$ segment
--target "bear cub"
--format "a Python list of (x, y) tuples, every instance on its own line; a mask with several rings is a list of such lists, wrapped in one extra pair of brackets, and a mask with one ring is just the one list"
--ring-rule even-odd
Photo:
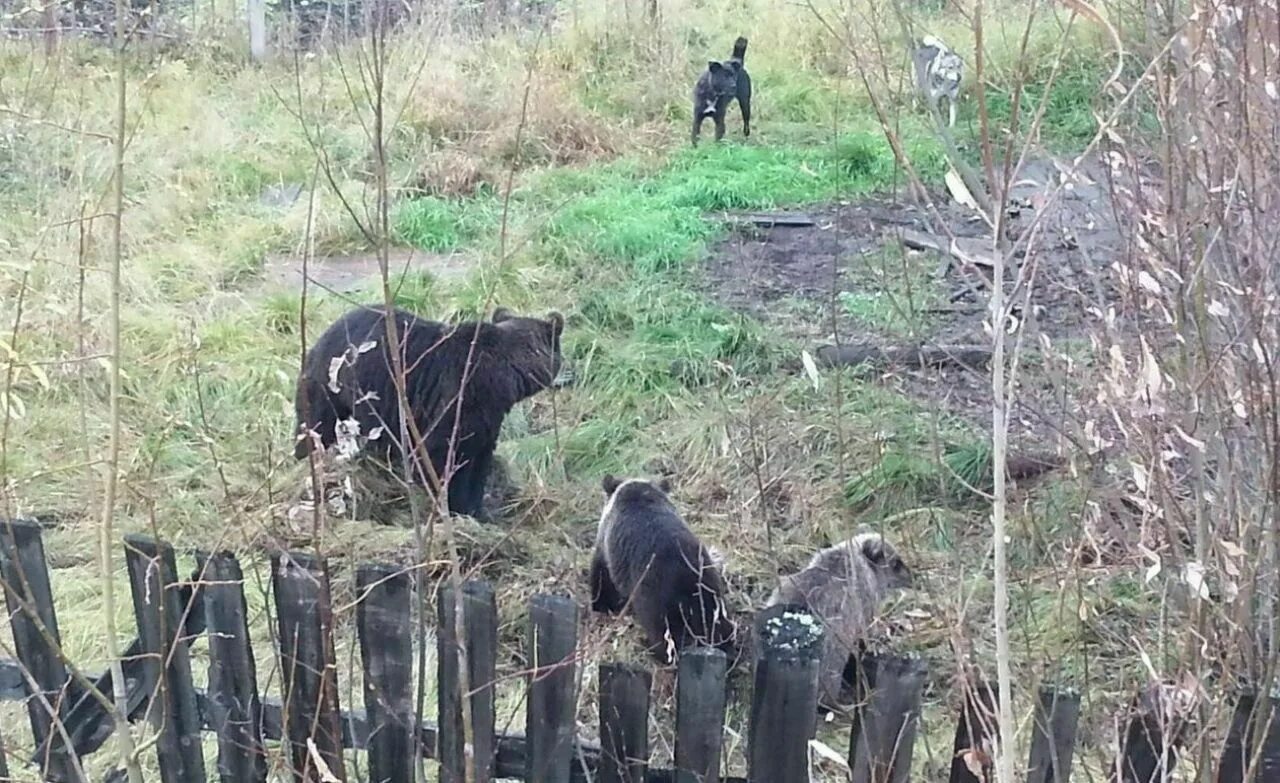
[(807, 607), (823, 624), (825, 629), (819, 673), (820, 703), (833, 709), (841, 703), (847, 664), (856, 653), (865, 634), (876, 618), (880, 604), (892, 590), (909, 588), (913, 581), (912, 575), (895, 548), (877, 532), (862, 532), (848, 540), (818, 551), (803, 570), (784, 578), (769, 600), (768, 605), (789, 604)]
[(675, 653), (694, 645), (716, 647), (731, 655), (736, 631), (723, 600), (726, 585), (710, 554), (682, 518), (669, 498), (670, 485), (665, 479), (656, 482), (640, 479), (621, 480), (609, 475), (601, 482), (607, 501), (601, 515), (589, 577), (593, 611), (615, 615), (629, 606), (630, 613), (642, 628), (649, 652), (665, 665), (673, 662)]
[[(554, 311), (544, 319), (517, 316), (499, 307), (489, 322), (469, 322), (453, 325), (423, 319), (400, 309), (394, 311), (405, 372), (407, 403), (435, 475), (446, 481), (449, 512), (489, 521), (483, 500), (501, 427), (507, 414), (516, 404), (552, 386), (561, 369), (563, 317)], [(331, 448), (354, 419), (364, 442), (360, 451), (398, 470), (403, 454), (401, 443), (401, 418), (384, 308), (362, 307), (347, 312), (321, 335), (305, 358), (296, 393), (297, 438), (294, 457), (304, 459), (317, 444)], [(426, 469), (413, 468), (413, 481), (428, 485)], [(452, 456), (452, 475), (445, 474)]]

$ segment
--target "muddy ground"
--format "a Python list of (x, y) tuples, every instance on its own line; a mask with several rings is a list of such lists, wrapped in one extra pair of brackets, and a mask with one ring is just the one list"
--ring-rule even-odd
[[(883, 347), (917, 344), (937, 346), (989, 346), (987, 305), (993, 269), (988, 265), (992, 228), (976, 211), (957, 202), (945, 189), (929, 193), (934, 206), (882, 197), (823, 205), (790, 215), (812, 219), (810, 226), (769, 226), (745, 221), (714, 250), (704, 269), (709, 293), (720, 303), (773, 325), (808, 350), (835, 342)], [(1070, 161), (1046, 157), (1027, 163), (1013, 185), (1004, 230), (1012, 242), (1030, 234), (1036, 239), (1029, 254), (1025, 243), (1015, 244), (1005, 290), (1016, 290), (1015, 315), (1027, 349), (1036, 351), (1047, 337), (1055, 348), (1087, 343), (1095, 315), (1117, 298), (1108, 268), (1124, 249), (1104, 166), (1097, 158), (1086, 160), (1074, 178), (1067, 180)], [(955, 367), (925, 370), (893, 367), (879, 370), (884, 381), (983, 426), (989, 426), (991, 411), (990, 374)], [(1013, 439), (1040, 442), (1061, 434), (1075, 409), (1064, 401), (1060, 385), (1033, 372), (1023, 373), (1022, 404), (1013, 424)], [(954, 236), (965, 259), (921, 247), (922, 242), (948, 248)], [(1020, 271), (1033, 285), (1013, 288)], [(1050, 196), (1060, 183), (1066, 183), (1056, 198)]]

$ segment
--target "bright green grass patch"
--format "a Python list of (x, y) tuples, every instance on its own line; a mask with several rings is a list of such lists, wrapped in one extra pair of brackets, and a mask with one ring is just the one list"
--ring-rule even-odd
[(854, 508), (863, 508), (875, 502), (888, 507), (896, 503), (906, 507), (930, 500), (959, 502), (976, 497), (974, 490), (989, 492), (991, 488), (991, 448), (989, 442), (974, 442), (946, 447), (939, 461), (901, 448), (887, 450), (872, 469), (848, 482), (845, 488), (845, 499)]
[(450, 200), (433, 197), (423, 197), (402, 202), (395, 210), (393, 231), (398, 241), (429, 252), (449, 252), (474, 244), (496, 233), (499, 213), (494, 201), (489, 198)]
[[(1098, 108), (1099, 90), (1105, 77), (1104, 65), (1096, 61), (1070, 60), (1063, 64), (1047, 94), (1044, 85), (1050, 74), (1046, 71), (1040, 79), (1035, 77), (1024, 89), (1020, 101), (1019, 124), (1021, 132), (1026, 132), (1046, 95), (1047, 100), (1040, 128), (1040, 138), (1052, 148), (1065, 151), (1082, 149), (1093, 137), (1098, 127), (1093, 112)], [(987, 92), (988, 107), (996, 127), (1008, 127), (1011, 118), (1013, 93), (994, 89)]]
[[(630, 167), (607, 167), (594, 182), (578, 180), (583, 195), (552, 216), (541, 236), (542, 248), (559, 261), (605, 261), (626, 264), (637, 272), (649, 274), (674, 268), (696, 257), (708, 241), (719, 234), (720, 227), (706, 219), (705, 213), (726, 210), (771, 209), (784, 205), (812, 203), (842, 196), (868, 193), (892, 185), (896, 167), (890, 146), (880, 137), (869, 133), (849, 135), (833, 146), (814, 148), (741, 146), (708, 144), (676, 153), (669, 166), (644, 180)], [(926, 144), (919, 144), (923, 170), (932, 175), (941, 171), (939, 155)]]

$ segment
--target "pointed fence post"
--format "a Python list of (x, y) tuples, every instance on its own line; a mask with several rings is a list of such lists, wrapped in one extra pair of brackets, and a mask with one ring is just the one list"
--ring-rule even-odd
[(719, 783), (726, 702), (727, 659), (725, 653), (713, 648), (697, 648), (682, 652), (678, 661), (675, 755), (675, 783)]
[(191, 671), (188, 644), (184, 638), (187, 607), (179, 589), (174, 552), (169, 545), (147, 536), (131, 535), (125, 537), (126, 563), (129, 574), (141, 653), (144, 657), (144, 668), (151, 673), (144, 680), (158, 685), (157, 698), (153, 698), (149, 715), (158, 732), (156, 747), (162, 782), (167, 783), (206, 783), (206, 777), (200, 733), (202, 728)]
[[(325, 778), (318, 766), (321, 762), (340, 783), (347, 781), (343, 753), (343, 737), (336, 676), (337, 668), (334, 650), (333, 619), (326, 561), (299, 552), (277, 553), (272, 558), (273, 587), (278, 618), (285, 708), (285, 732), (295, 779), (301, 783), (319, 783)], [(314, 744), (316, 761), (308, 746), (309, 741)]]
[[(954, 741), (949, 783), (988, 783), (993, 780), (994, 740), (998, 735), (994, 693), (984, 678), (977, 671), (969, 671), (960, 680), (962, 703)], [(975, 766), (981, 774), (973, 772)]]
[[(65, 718), (76, 689), (70, 685), (61, 650), (59, 632), (43, 545), (41, 525), (31, 520), (0, 520), (0, 581), (3, 585), (15, 651), (20, 664), (31, 677), (24, 684), (29, 695), (27, 708), (37, 751), (33, 760), (49, 779), (75, 780), (75, 769), (47, 707), (55, 707), (61, 720)], [(33, 680), (44, 698), (34, 698), (31, 689)]]
[(1080, 711), (1081, 697), (1077, 691), (1044, 687), (1040, 689), (1035, 713), (1027, 776), (1028, 783), (1069, 783), (1075, 739)]
[(262, 731), (262, 710), (257, 688), (255, 659), (250, 644), (243, 573), (239, 562), (231, 552), (224, 551), (211, 554), (200, 552), (196, 555), (206, 618), (210, 662), (207, 700), (210, 720), (218, 742), (218, 774), (222, 783), (265, 783), (267, 773)]
[(491, 585), (480, 581), (468, 581), (463, 584), (464, 604), (464, 649), (468, 670), (472, 727), (471, 737), (476, 775), (475, 781), (466, 781), (466, 751), (462, 743), (464, 737), (461, 683), (459, 672), (459, 646), (456, 636), (453, 590), (446, 584), (439, 589), (437, 602), (438, 690), (439, 733), (438, 738), (441, 776), (442, 783), (489, 783), (493, 780), (496, 757), (496, 716), (494, 696), (497, 649), (497, 613), (495, 593)]
[(598, 775), (601, 783), (645, 783), (649, 755), (648, 728), (651, 676), (648, 671), (623, 664), (603, 664), (599, 671), (600, 757)]
[(414, 783), (415, 725), (411, 607), (412, 579), (405, 569), (388, 565), (366, 565), (359, 568), (357, 574), (357, 626), (364, 671), (364, 696), (369, 728), (368, 753), (370, 783)]
[(928, 666), (921, 658), (863, 655), (858, 666), (859, 706), (855, 711), (850, 744), (850, 763), (853, 783), (905, 783), (909, 775), (914, 742), (918, 727), (923, 687)]
[(576, 731), (575, 715), (575, 653), (577, 637), (578, 606), (567, 596), (535, 595), (531, 600), (529, 614), (529, 634), (530, 668), (526, 716), (527, 766), (525, 783), (569, 783)]

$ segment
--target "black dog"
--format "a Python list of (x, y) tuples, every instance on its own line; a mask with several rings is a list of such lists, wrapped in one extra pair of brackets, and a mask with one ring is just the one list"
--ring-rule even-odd
[(744, 137), (750, 137), (751, 96), (752, 92), (751, 81), (743, 63), (748, 39), (739, 36), (734, 45), (731, 59), (724, 62), (710, 61), (708, 67), (696, 84), (693, 95), (694, 109), (692, 143), (696, 146), (704, 119), (711, 116), (714, 120), (716, 141), (721, 140), (725, 133), (725, 116), (730, 102), (737, 99), (742, 114)]

